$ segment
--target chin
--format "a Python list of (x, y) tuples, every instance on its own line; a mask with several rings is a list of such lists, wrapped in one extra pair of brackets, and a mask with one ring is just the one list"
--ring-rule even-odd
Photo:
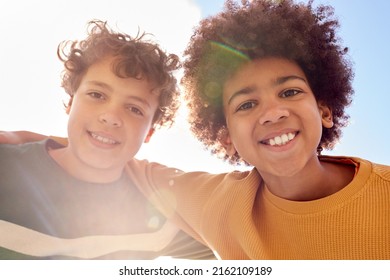
[(115, 158), (115, 157), (111, 157), (108, 159), (102, 159), (102, 157), (88, 157), (83, 160), (84, 164), (90, 167), (98, 170), (105, 169), (111, 169), (114, 165), (115, 167), (115, 162), (112, 161), (113, 158)]

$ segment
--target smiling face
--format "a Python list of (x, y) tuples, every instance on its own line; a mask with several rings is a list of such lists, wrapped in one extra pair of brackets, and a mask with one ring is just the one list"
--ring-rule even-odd
[(92, 65), (82, 79), (79, 87), (74, 95), (72, 104), (69, 113), (68, 131), (69, 145), (60, 151), (52, 152), (53, 158), (71, 174), (81, 179), (92, 181), (108, 182), (117, 179), (121, 174), (125, 165), (138, 151), (151, 130), (153, 117), (158, 107), (158, 94), (152, 92), (153, 87), (147, 80), (131, 78), (121, 78), (112, 73), (112, 58), (106, 58)]
[(237, 151), (244, 160), (256, 167), (263, 177), (272, 176), (294, 176), (306, 167), (318, 161), (316, 151), (321, 138), (322, 126), (329, 127), (333, 125), (330, 111), (328, 107), (318, 104), (310, 87), (306, 77), (301, 68), (295, 63), (286, 59), (271, 57), (253, 61), (243, 66), (224, 84), (223, 97), (224, 112), (229, 133), (223, 141), (229, 154), (233, 154)]

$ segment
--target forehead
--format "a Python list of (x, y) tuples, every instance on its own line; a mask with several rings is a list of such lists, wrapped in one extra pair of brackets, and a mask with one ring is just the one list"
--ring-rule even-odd
[(249, 79), (256, 79), (256, 81), (277, 79), (277, 78), (290, 75), (298, 75), (304, 77), (306, 80), (306, 77), (301, 67), (294, 61), (288, 59), (275, 57), (268, 57), (266, 58), (256, 59), (245, 64), (238, 69), (231, 77), (226, 80), (225, 84), (234, 82), (237, 83), (241, 82), (245, 83)]
[(156, 93), (155, 87), (154, 83), (145, 77), (139, 76), (133, 77), (129, 75), (125, 75), (122, 73), (123, 69), (117, 69), (116, 66), (117, 60), (111, 57), (107, 57), (100, 60), (91, 65), (87, 70), (82, 80), (87, 81), (97, 81), (101, 84), (109, 85), (113, 89), (128, 89), (128, 91), (132, 91), (133, 88), (138, 89), (142, 89), (150, 93)]
[(308, 85), (307, 79), (303, 71), (298, 64), (293, 61), (286, 59), (269, 57), (271, 58), (264, 58), (251, 61), (243, 65), (229, 78), (225, 81), (223, 88), (223, 102), (225, 106), (231, 103), (232, 100), (240, 96), (246, 96), (250, 93), (260, 92), (268, 88), (276, 88), (290, 81), (300, 81)]
[(125, 78), (118, 76), (115, 72), (113, 66), (113, 59), (107, 58), (99, 61), (91, 65), (81, 80), (80, 89), (83, 90), (97, 90), (113, 98), (124, 101), (136, 101), (146, 105), (153, 110), (157, 110), (160, 101), (159, 94), (159, 90), (155, 89), (154, 84), (146, 79), (140, 79), (131, 77)]

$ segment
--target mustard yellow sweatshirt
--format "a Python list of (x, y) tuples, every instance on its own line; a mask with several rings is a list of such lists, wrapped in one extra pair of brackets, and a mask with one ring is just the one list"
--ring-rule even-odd
[(390, 259), (390, 167), (373, 163), (359, 158), (335, 157), (322, 157), (321, 160), (337, 162), (341, 164), (355, 164), (357, 172), (352, 182), (336, 193), (318, 200), (303, 202), (290, 201), (274, 196), (261, 182), (261, 177), (255, 169), (249, 172), (236, 172), (215, 175), (202, 172), (186, 173), (154, 163), (135, 160), (129, 163), (127, 171), (140, 189), (164, 214), (173, 219), (184, 230), (213, 249), (219, 258), (224, 259)]

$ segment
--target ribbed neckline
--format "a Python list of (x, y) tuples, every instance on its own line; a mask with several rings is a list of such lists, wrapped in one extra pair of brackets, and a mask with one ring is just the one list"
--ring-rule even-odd
[(281, 198), (271, 193), (267, 187), (262, 186), (262, 192), (265, 199), (281, 210), (293, 214), (314, 214), (319, 212), (328, 211), (332, 209), (340, 207), (345, 203), (346, 203), (362, 189), (371, 174), (372, 168), (372, 164), (368, 161), (357, 158), (326, 156), (320, 156), (321, 161), (333, 162), (343, 164), (351, 164), (356, 166), (357, 170), (353, 179), (349, 184), (339, 191), (326, 197), (320, 199), (309, 201), (293, 201)]

